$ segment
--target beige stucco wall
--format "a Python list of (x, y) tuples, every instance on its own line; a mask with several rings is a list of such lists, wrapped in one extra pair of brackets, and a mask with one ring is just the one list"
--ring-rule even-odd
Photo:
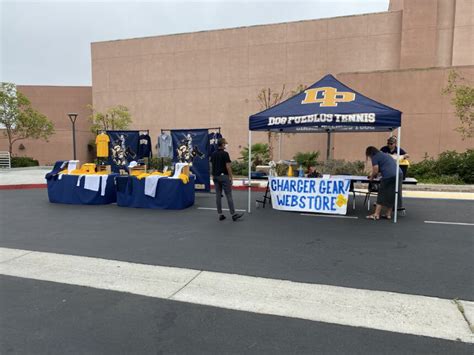
[[(149, 129), (155, 138), (162, 128), (195, 128), (220, 126), (232, 143), (231, 153), (236, 158), (241, 148), (247, 144), (248, 115), (261, 110), (256, 98), (261, 88), (268, 87), (278, 91), (285, 84), (288, 92), (299, 84), (310, 84), (329, 72), (393, 69), (399, 67), (401, 15), (400, 11), (367, 15), (242, 28), (96, 43), (92, 44), (93, 101), (95, 109), (102, 110), (120, 103), (129, 107), (134, 118), (134, 129)], [(317, 149), (325, 150), (325, 144), (319, 136)], [(253, 137), (257, 140), (265, 140), (265, 133), (258, 133)], [(305, 146), (295, 141), (294, 147), (304, 150)]]
[[(345, 83), (366, 95), (403, 111), (403, 147), (409, 150), (415, 160), (421, 159), (425, 153), (436, 155), (447, 149), (463, 150), (472, 146), (472, 142), (461, 140), (459, 134), (453, 131), (457, 124), (449, 99), (441, 94), (441, 88), (445, 85), (449, 67), (454, 63), (462, 64), (461, 72), (472, 80), (473, 53), (472, 34), (472, 1), (458, 0), (391, 0), (389, 12), (298, 22), (95, 43), (91, 45), (92, 54), (93, 104), (99, 111), (118, 104), (128, 105), (134, 118), (134, 129), (150, 129), (154, 140), (161, 128), (196, 128), (221, 126), (231, 145), (231, 155), (236, 159), (241, 148), (247, 145), (248, 116), (261, 110), (257, 96), (262, 87), (278, 91), (285, 85), (288, 92), (299, 84), (309, 85), (328, 73), (332, 73)], [(362, 152), (367, 144), (382, 145), (386, 135), (339, 135), (335, 136), (334, 154), (335, 158), (362, 159)], [(283, 158), (291, 158), (296, 151), (320, 150), (324, 157), (326, 148), (326, 135), (283, 136)], [(254, 133), (253, 141), (266, 141), (266, 133)]]
[(455, 21), (453, 45), (453, 65), (472, 65), (474, 62), (474, 0), (456, 0), (455, 17)]
[[(287, 93), (301, 84), (309, 85), (329, 73), (362, 93), (404, 112), (402, 146), (407, 149), (415, 160), (421, 159), (425, 153), (434, 156), (447, 149), (462, 150), (473, 145), (472, 140), (463, 142), (454, 130), (458, 123), (448, 97), (440, 95), (452, 65), (472, 84), (474, 61), (474, 5), (472, 0), (390, 0), (389, 12), (306, 21), (95, 43), (91, 45), (93, 87), (19, 86), (30, 99), (34, 107), (49, 117), (56, 124), (56, 133), (48, 142), (27, 140), (22, 142), (26, 150), (18, 151), (19, 144), (15, 144), (15, 154), (33, 156), (43, 164), (72, 157), (71, 125), (66, 114), (74, 110), (80, 114), (77, 123), (77, 155), (82, 162), (94, 158), (87, 153), (87, 144), (92, 137), (87, 120), (90, 113), (86, 106), (91, 103), (100, 111), (119, 104), (129, 107), (134, 118), (133, 129), (150, 129), (154, 143), (161, 128), (196, 128), (220, 126), (231, 144), (231, 156), (237, 158), (242, 147), (247, 145), (248, 116), (262, 109), (256, 97), (262, 88), (270, 88), (277, 93), (285, 85)], [(363, 150), (367, 144), (383, 145), (386, 134), (335, 134), (333, 152), (334, 158), (362, 159)], [(283, 136), (282, 158), (290, 158), (298, 151), (319, 150), (324, 157), (326, 149), (326, 135), (322, 134)], [(266, 141), (266, 133), (253, 133), (253, 142)], [(0, 150), (7, 149), (6, 140), (0, 135)], [(275, 141), (275, 157), (278, 158), (278, 145)]]
[(474, 65), (474, 2), (470, 0), (392, 0), (391, 9), (402, 9), (401, 49), (400, 58), (400, 68), (423, 68), (437, 66), (447, 66)]
[[(413, 161), (419, 161), (424, 157), (425, 153), (433, 157), (446, 150), (452, 150), (463, 151), (468, 148), (474, 148), (474, 139), (462, 140), (460, 134), (454, 130), (459, 126), (459, 121), (450, 102), (450, 97), (441, 93), (441, 88), (446, 86), (448, 76), (451, 68), (438, 68), (436, 69), (414, 69), (368, 73), (346, 73), (336, 76), (342, 81), (356, 90), (376, 100), (398, 109), (403, 112), (401, 146), (411, 154)], [(336, 134), (334, 149), (335, 157), (362, 160), (365, 149), (369, 144), (379, 147), (385, 145), (387, 134), (383, 133), (371, 134), (359, 133), (361, 134)], [(454, 67), (471, 85), (474, 81), (474, 66)]]
[[(79, 113), (76, 122), (76, 144), (77, 158), (83, 162), (90, 161), (91, 157), (87, 149), (87, 144), (93, 137), (89, 130), (89, 124), (87, 119), (90, 114), (90, 110), (86, 107), (92, 103), (92, 87), (35, 86), (17, 86), (17, 90), (27, 96), (31, 103), (32, 107), (48, 117), (55, 124), (55, 134), (49, 138), (49, 142), (41, 140), (21, 140), (14, 144), (14, 149), (13, 154), (16, 156), (28, 156), (37, 159), (42, 165), (54, 163), (57, 160), (73, 159), (72, 131), (72, 125), (66, 113), (73, 112)], [(2, 133), (0, 139), (0, 150), (8, 150), (8, 141)], [(23, 150), (19, 150), (20, 142), (26, 148)]]

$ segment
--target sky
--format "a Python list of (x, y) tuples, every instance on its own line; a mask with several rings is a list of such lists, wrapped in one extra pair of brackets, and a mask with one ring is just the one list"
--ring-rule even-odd
[(46, 1), (0, 0), (0, 34), (1, 38), (0, 75), (0, 82), (12, 82), (19, 85), (64, 85), (91, 86), (91, 68), (90, 45), (93, 42), (191, 32), (323, 18), (387, 11), (389, 0), (200, 0), (114, 1), (110, 0), (94, 1), (52, 0)]

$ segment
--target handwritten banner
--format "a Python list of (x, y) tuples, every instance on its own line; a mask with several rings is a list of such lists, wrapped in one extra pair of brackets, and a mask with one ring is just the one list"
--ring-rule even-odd
[(279, 210), (334, 214), (346, 214), (349, 195), (350, 184), (350, 180), (340, 179), (292, 178), (288, 177), (269, 177), (269, 183), (273, 208)]

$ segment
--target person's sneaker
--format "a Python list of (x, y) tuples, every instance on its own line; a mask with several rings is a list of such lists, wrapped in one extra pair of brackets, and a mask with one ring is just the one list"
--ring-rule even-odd
[(237, 221), (239, 218), (243, 217), (243, 213), (236, 213), (233, 215), (232, 216), (233, 221)]
[(219, 221), (225, 220), (226, 219), (225, 215), (219, 215)]

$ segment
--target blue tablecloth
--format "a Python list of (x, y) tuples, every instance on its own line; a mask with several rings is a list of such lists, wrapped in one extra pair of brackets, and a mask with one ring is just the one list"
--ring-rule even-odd
[(107, 176), (107, 182), (104, 196), (101, 196), (101, 190), (99, 187), (99, 191), (93, 191), (84, 189), (84, 177), (81, 178), (80, 185), (76, 187), (79, 176), (77, 175), (62, 175), (60, 180), (58, 175), (47, 177), (47, 186), (49, 201), (53, 203), (76, 204), (95, 205), (115, 203), (117, 199), (114, 178), (119, 174), (112, 174)]
[(145, 179), (137, 179), (136, 177), (120, 176), (117, 179), (117, 205), (123, 207), (145, 208), (162, 209), (171, 209), (175, 210), (184, 209), (193, 205), (195, 200), (195, 179), (191, 176), (189, 181), (186, 185), (179, 179), (162, 178), (158, 180), (156, 195), (154, 198), (144, 194)]

